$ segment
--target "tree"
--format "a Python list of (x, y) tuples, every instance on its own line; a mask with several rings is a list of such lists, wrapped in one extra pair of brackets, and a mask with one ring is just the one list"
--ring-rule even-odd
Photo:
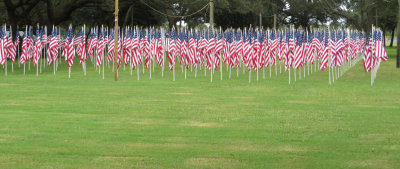
[[(285, 23), (284, 18), (285, 16), (281, 13), (286, 3), (282, 0), (222, 0), (216, 2), (215, 9), (215, 20), (216, 24), (224, 28), (231, 27), (246, 27), (250, 25), (259, 26), (260, 13), (261, 14), (262, 24), (263, 27), (273, 27), (273, 15), (277, 14), (278, 19), (277, 20), (278, 23)], [(232, 19), (226, 19), (230, 17)]]
[(304, 28), (309, 28), (311, 24), (312, 25), (319, 25), (326, 22), (328, 18), (328, 15), (326, 11), (322, 6), (323, 6), (322, 2), (318, 1), (306, 0), (287, 0), (288, 5), (288, 9), (285, 9), (283, 12), (289, 20), (289, 23), (294, 24), (296, 28), (297, 27), (301, 26)]
[[(397, 62), (396, 67), (399, 68), (400, 68), (400, 33), (398, 33), (397, 36)], [(400, 25), (400, 0), (398, 0), (398, 10), (397, 23), (397, 27), (399, 31)]]

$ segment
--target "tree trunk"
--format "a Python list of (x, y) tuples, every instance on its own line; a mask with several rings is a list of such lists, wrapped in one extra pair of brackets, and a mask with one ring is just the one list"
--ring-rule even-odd
[(395, 26), (392, 30), (391, 40), (390, 43), (390, 47), (393, 47), (393, 43), (395, 31)]
[(385, 48), (386, 46), (386, 37), (385, 34), (386, 36), (386, 31), (385, 30), (387, 29), (383, 28), (382, 27), (383, 35), (383, 44)]

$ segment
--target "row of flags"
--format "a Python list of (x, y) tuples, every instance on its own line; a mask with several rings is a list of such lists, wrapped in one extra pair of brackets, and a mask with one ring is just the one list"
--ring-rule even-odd
[(367, 44), (366, 45), (365, 52), (363, 58), (364, 68), (365, 72), (369, 72), (378, 65), (378, 64), (381, 60), (386, 61), (387, 61), (388, 57), (383, 44), (383, 36), (384, 36), (382, 31), (373, 27), (372, 26), (371, 32), (369, 35), (369, 40)]
[(17, 46), (20, 44), (18, 32), (14, 35), (13, 34), (10, 27), (8, 34), (7, 33), (7, 29), (6, 25), (4, 25), (1, 27), (0, 34), (0, 63), (1, 65), (5, 65), (8, 58), (12, 60), (12, 62), (14, 62), (16, 58), (16, 56)]
[[(319, 61), (321, 71), (327, 68), (340, 67), (345, 62), (355, 58), (364, 52), (364, 65), (366, 73), (377, 64), (378, 59), (387, 60), (387, 55), (382, 43), (383, 32), (374, 28), (370, 34), (368, 42), (365, 46), (366, 38), (366, 33), (349, 29), (317, 29), (307, 30), (290, 27), (277, 30), (257, 28), (231, 29), (224, 30), (220, 29), (174, 29), (169, 30), (153, 28), (127, 27), (118, 30), (118, 43), (115, 47), (115, 31), (104, 26), (89, 28), (89, 34), (86, 33), (86, 27), (82, 26), (75, 35), (71, 24), (65, 34), (61, 35), (60, 28), (53, 26), (51, 34), (47, 36), (47, 27), (37, 25), (35, 35), (33, 26), (26, 26), (23, 37), (20, 60), (21, 65), (31, 59), (36, 67), (43, 51), (47, 56), (47, 64), (51, 65), (62, 55), (70, 68), (73, 64), (74, 59), (77, 55), (82, 65), (89, 57), (95, 59), (98, 67), (105, 61), (110, 63), (117, 56), (117, 66), (130, 64), (132, 70), (143, 62), (147, 69), (154, 60), (159, 66), (164, 66), (164, 59), (168, 57), (169, 68), (173, 71), (177, 57), (180, 64), (187, 68), (192, 67), (205, 66), (210, 70), (216, 69), (224, 63), (233, 68), (238, 68), (242, 62), (250, 70), (257, 70), (276, 65), (278, 61), (284, 63), (287, 71), (291, 68), (298, 69), (308, 64), (314, 64)], [(18, 31), (13, 35), (10, 26), (8, 32), (5, 24), (0, 31), (0, 64), (4, 65), (9, 57), (14, 63), (16, 56), (16, 50), (19, 43), (19, 36)], [(114, 56), (116, 47), (119, 54)]]

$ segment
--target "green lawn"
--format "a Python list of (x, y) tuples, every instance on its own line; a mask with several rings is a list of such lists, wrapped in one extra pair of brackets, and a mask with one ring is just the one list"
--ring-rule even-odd
[(24, 77), (22, 68), (15, 65), (13, 74), (9, 63), (7, 78), (4, 74), (4, 69), (0, 69), (0, 168), (400, 168), (400, 69), (395, 68), (395, 48), (389, 48), (390, 60), (381, 64), (374, 87), (370, 86), (370, 73), (364, 73), (361, 61), (332, 85), (328, 84), (328, 71), (315, 73), (288, 86), (288, 72), (283, 72), (276, 77), (274, 72), (271, 79), (267, 68), (265, 81), (260, 72), (260, 80), (256, 82), (256, 73), (252, 73), (252, 84), (248, 83), (248, 73), (244, 74), (241, 69), (237, 79), (235, 70), (231, 73), (233, 78), (229, 80), (225, 69), (224, 80), (220, 80), (219, 70), (214, 75), (214, 82), (210, 84), (210, 72), (205, 78), (203, 70), (198, 72), (197, 78), (189, 71), (185, 82), (184, 75), (178, 66), (176, 81), (172, 82), (172, 72), (167, 70), (163, 79), (159, 68), (153, 73), (150, 81), (148, 71), (143, 75), (140, 68), (141, 80), (137, 81), (135, 71), (131, 77), (128, 71), (121, 70), (119, 82), (114, 82), (113, 73), (107, 67), (104, 81), (89, 63), (87, 76), (83, 75), (82, 68), (76, 60), (69, 80), (68, 70), (64, 61), (54, 77), (52, 68), (46, 67), (43, 73), (36, 77), (36, 69), (31, 68)]

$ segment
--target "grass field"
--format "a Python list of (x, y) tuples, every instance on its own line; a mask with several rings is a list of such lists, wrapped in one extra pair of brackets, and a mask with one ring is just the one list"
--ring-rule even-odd
[(24, 77), (21, 68), (15, 65), (13, 74), (9, 64), (7, 77), (4, 76), (4, 69), (0, 69), (0, 168), (400, 168), (400, 69), (395, 68), (395, 48), (388, 48), (391, 60), (381, 64), (374, 87), (370, 86), (370, 73), (364, 73), (361, 61), (332, 85), (328, 85), (328, 71), (318, 72), (289, 85), (287, 72), (269, 77), (269, 68), (264, 81), (261, 74), (258, 82), (254, 71), (251, 85), (248, 81), (248, 73), (244, 74), (241, 69), (237, 79), (235, 70), (229, 80), (225, 69), (223, 81), (219, 80), (219, 70), (214, 74), (214, 82), (210, 84), (210, 72), (205, 78), (203, 70), (198, 72), (198, 77), (194, 79), (194, 72), (188, 72), (187, 81), (178, 66), (176, 81), (172, 82), (172, 72), (167, 71), (162, 79), (160, 69), (156, 69), (150, 81), (148, 71), (140, 72), (141, 79), (137, 81), (135, 71), (131, 77), (129, 72), (121, 69), (119, 82), (114, 82), (112, 71), (107, 69), (104, 81), (89, 63), (87, 76), (83, 75), (81, 66), (75, 61), (70, 79), (68, 79), (68, 70), (64, 61), (54, 77), (52, 68), (46, 67), (43, 73), (36, 77), (36, 70), (32, 68)]

